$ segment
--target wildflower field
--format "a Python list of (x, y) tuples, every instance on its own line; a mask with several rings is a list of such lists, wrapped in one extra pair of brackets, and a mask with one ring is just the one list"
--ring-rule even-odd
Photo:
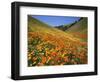
[[(29, 17), (28, 20), (28, 31), (29, 29), (28, 34), (28, 65), (29, 67), (36, 66), (45, 66), (62, 65), (66, 65), (87, 64), (88, 62), (87, 58), (88, 60), (87, 49), (88, 51), (87, 44), (87, 34), (85, 33), (86, 34), (70, 33), (64, 32), (56, 28), (54, 28), (50, 27), (35, 19), (31, 17)], [(83, 40), (81, 39), (85, 39), (85, 41)]]

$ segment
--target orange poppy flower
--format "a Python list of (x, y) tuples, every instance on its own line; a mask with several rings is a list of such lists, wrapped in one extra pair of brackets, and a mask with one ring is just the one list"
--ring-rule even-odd
[(46, 61), (46, 57), (42, 56), (42, 61), (40, 62), (45, 63)]

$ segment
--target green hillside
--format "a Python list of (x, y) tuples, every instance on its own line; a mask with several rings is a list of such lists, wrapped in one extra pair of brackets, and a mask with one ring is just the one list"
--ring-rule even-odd
[[(38, 28), (39, 27), (45, 27), (43, 28), (47, 27), (52, 27), (34, 18), (30, 16), (28, 16), (28, 31), (31, 32), (38, 30)], [(41, 28), (39, 28), (39, 29), (43, 29)]]
[(84, 32), (85, 32), (87, 28), (87, 18), (84, 18), (78, 22), (70, 27), (70, 28), (65, 31), (67, 32), (81, 32), (79, 33)]
[(87, 32), (88, 28), (87, 21), (88, 23), (87, 18), (84, 18), (82, 19), (70, 27), (70, 28), (66, 30), (66, 32), (73, 35), (73, 36), (81, 39), (81, 41), (87, 41), (87, 35), (88, 33)]

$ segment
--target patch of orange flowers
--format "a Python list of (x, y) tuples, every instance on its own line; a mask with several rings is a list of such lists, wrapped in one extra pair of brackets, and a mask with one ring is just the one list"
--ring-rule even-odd
[(43, 66), (58, 65), (66, 65), (81, 64), (87, 64), (87, 44), (86, 42), (74, 41), (71, 40), (65, 37), (57, 36), (50, 34), (45, 33), (33, 32), (29, 32), (28, 35), (28, 65), (29, 67), (34, 66)]

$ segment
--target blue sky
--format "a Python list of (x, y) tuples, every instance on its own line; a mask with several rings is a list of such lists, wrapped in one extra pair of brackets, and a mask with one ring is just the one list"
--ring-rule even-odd
[(67, 24), (74, 23), (72, 22), (76, 21), (80, 19), (80, 17), (76, 17), (64, 16), (52, 16), (38, 15), (33, 15), (31, 16), (43, 22), (52, 26), (57, 26)]

